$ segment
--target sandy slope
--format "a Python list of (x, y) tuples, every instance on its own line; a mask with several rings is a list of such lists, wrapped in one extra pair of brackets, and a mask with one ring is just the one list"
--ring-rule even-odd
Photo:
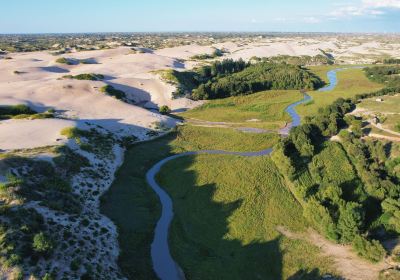
[(12, 149), (22, 149), (38, 147), (39, 145), (45, 146), (65, 143), (66, 139), (58, 133), (64, 128), (67, 127), (74, 126), (76, 122), (59, 119), (38, 119), (36, 120), (8, 120), (0, 122), (0, 137), (1, 149), (7, 150)]

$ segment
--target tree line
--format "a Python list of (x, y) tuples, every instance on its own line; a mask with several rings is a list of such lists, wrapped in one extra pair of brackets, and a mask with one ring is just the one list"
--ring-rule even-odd
[(209, 67), (199, 69), (200, 80), (200, 84), (192, 93), (192, 98), (198, 100), (224, 98), (231, 96), (246, 95), (265, 90), (305, 89), (312, 90), (323, 85), (323, 81), (318, 77), (307, 70), (299, 66), (283, 63), (275, 64), (277, 63), (261, 62), (256, 64), (250, 65), (239, 60), (238, 62), (231, 62), (233, 65), (229, 64), (229, 68), (216, 64)]

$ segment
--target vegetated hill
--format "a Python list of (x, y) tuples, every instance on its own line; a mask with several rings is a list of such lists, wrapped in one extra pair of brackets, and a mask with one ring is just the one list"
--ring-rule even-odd
[(169, 82), (177, 86), (179, 91), (174, 95), (188, 94), (193, 99), (198, 100), (224, 98), (231, 96), (245, 95), (265, 90), (305, 89), (312, 90), (323, 85), (323, 81), (317, 76), (300, 66), (283, 63), (278, 63), (262, 62), (254, 64), (247, 63), (240, 59), (236, 61), (229, 59), (214, 62), (210, 65), (202, 66), (192, 71), (181, 72), (173, 70), (160, 72), (162, 77)]
[(321, 86), (323, 83), (321, 79), (305, 69), (299, 66), (284, 64), (277, 64), (264, 62), (246, 67), (243, 71), (222, 77), (217, 77), (205, 83), (201, 84), (198, 88), (193, 91), (192, 96), (193, 99), (209, 99), (222, 98), (230, 96), (244, 95), (265, 90), (301, 89), (313, 90)]
[[(304, 124), (292, 130), (288, 138), (284, 139), (278, 144), (272, 157), (275, 162), (290, 183), (292, 192), (304, 207), (304, 214), (313, 225), (317, 229), (328, 238), (342, 244), (352, 244), (355, 251), (361, 256), (375, 262), (380, 261), (386, 253), (380, 241), (400, 234), (400, 178), (391, 170), (392, 166), (384, 165), (388, 160), (387, 151), (391, 147), (379, 141), (366, 140), (362, 138), (363, 134), (362, 130), (357, 128), (361, 123), (353, 117), (345, 115), (355, 108), (358, 99), (400, 92), (400, 87), (395, 86), (371, 93), (359, 95), (352, 99), (340, 99), (320, 112), (315, 116), (306, 119)], [(385, 68), (379, 69), (366, 69), (367, 76), (374, 72), (374, 79), (384, 81), (387, 72)], [(340, 143), (331, 142), (326, 138), (340, 133)], [(350, 127), (351, 132), (342, 128)]]
[(318, 54), (320, 55), (312, 56), (307, 55), (297, 56), (281, 55), (270, 57), (253, 57), (249, 60), (259, 62), (264, 61), (262, 62), (279, 63), (284, 63), (302, 66), (321, 65), (331, 65), (335, 63), (334, 58), (326, 56), (327, 55)]

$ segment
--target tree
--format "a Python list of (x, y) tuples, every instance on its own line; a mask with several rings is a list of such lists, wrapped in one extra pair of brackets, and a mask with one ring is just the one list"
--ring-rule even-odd
[(363, 223), (364, 216), (362, 207), (360, 204), (353, 202), (349, 202), (344, 205), (340, 207), (340, 214), (337, 227), (340, 232), (341, 236), (341, 241), (344, 243), (352, 242), (356, 235), (358, 234)]
[(388, 198), (381, 203), (383, 211), (384, 209), (385, 214), (388, 218), (387, 220), (388, 224), (392, 226), (399, 234), (400, 232), (400, 203), (399, 201), (394, 199)]
[(168, 106), (164, 105), (159, 108), (159, 112), (164, 115), (171, 113), (171, 110)]

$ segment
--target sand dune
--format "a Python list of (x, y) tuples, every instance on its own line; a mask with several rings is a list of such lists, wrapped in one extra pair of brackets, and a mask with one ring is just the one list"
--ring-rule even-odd
[[(174, 87), (164, 82), (151, 71), (171, 68), (179, 70), (190, 68), (202, 62), (189, 60), (193, 55), (213, 52), (216, 47), (228, 51), (223, 58), (248, 59), (254, 56), (265, 57), (280, 55), (320, 55), (322, 50), (329, 52), (339, 59), (367, 60), (369, 56), (378, 55), (384, 53), (399, 57), (400, 51), (396, 44), (365, 40), (361, 38), (354, 39), (331, 36), (311, 38), (302, 37), (282, 38), (263, 38), (256, 40), (238, 40), (206, 46), (192, 45), (161, 49), (156, 51), (134, 52), (130, 47), (121, 47), (114, 49), (77, 52), (66, 54), (62, 56), (73, 60), (73, 65), (60, 64), (55, 61), (59, 56), (54, 56), (48, 52), (17, 53), (7, 55), (13, 58), (0, 61), (0, 105), (17, 104), (24, 103), (39, 111), (44, 111), (51, 107), (61, 112), (62, 116), (91, 123), (99, 124), (112, 131), (119, 131), (125, 134), (134, 134), (143, 139), (146, 138), (146, 130), (156, 122), (164, 122), (168, 125), (174, 125), (175, 121), (145, 109), (156, 109), (160, 106), (167, 105), (177, 112), (200, 104), (184, 98), (172, 99)], [(98, 89), (107, 83), (125, 92), (135, 105), (125, 103), (103, 94)], [(75, 75), (83, 73), (99, 73), (105, 76), (105, 81), (82, 81), (61, 79), (66, 74)], [(78, 60), (87, 60), (90, 64), (81, 64)]]
[(4, 150), (36, 148), (37, 147), (62, 144), (66, 142), (66, 138), (60, 135), (61, 130), (66, 127), (75, 126), (75, 122), (73, 121), (57, 119), (48, 119), (26, 120), (15, 120), (13, 119), (0, 122), (0, 142), (1, 144), (0, 149)]

